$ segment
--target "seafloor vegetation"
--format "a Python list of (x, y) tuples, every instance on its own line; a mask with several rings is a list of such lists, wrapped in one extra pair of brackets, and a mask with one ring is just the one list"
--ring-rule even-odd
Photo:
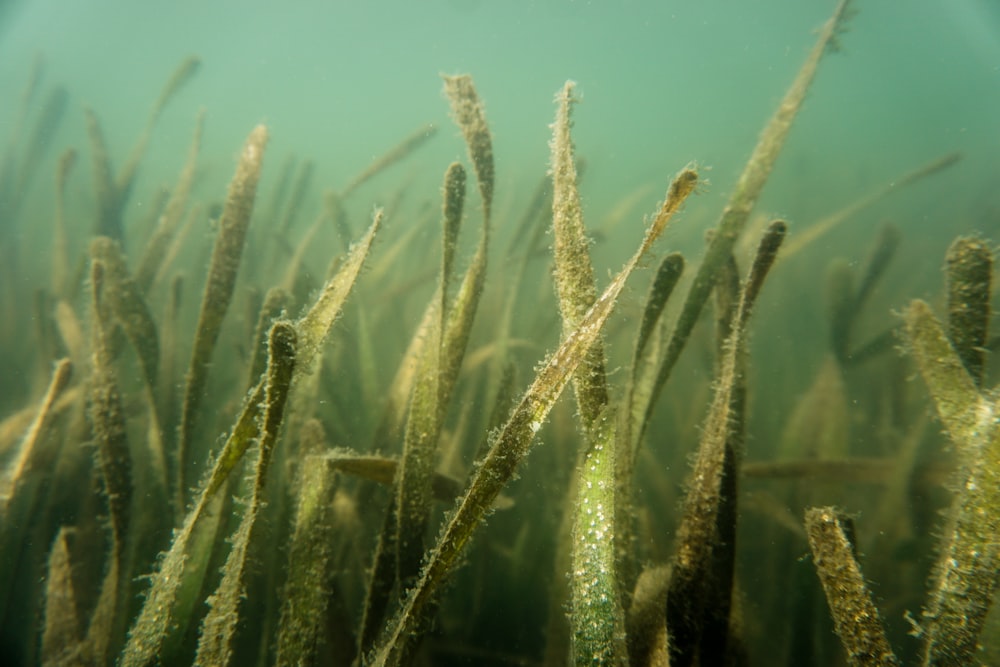
[[(496, 205), (492, 138), (482, 100), (469, 76), (444, 76), (445, 95), (469, 153), (467, 163), (419, 166), (443, 174), (440, 194), (390, 184), (395, 164), (417, 161), (433, 130), (424, 126), (340, 188), (324, 191), (314, 220), (302, 218), (317, 193), (308, 159), (286, 159), (269, 183), (259, 177), (271, 162), (266, 126), (250, 130), (222, 205), (200, 187), (201, 116), (178, 179), (136, 214), (134, 184), (161, 112), (198, 67), (186, 59), (167, 83), (130, 155), (122, 162), (107, 148), (98, 107), (85, 112), (93, 186), (83, 203), (67, 195), (78, 152), (63, 150), (53, 180), (41, 173), (55, 130), (71, 112), (64, 89), (45, 85), (40, 66), (29, 73), (0, 173), (0, 354), (4, 386), (0, 403), (0, 663), (12, 665), (450, 665), (968, 665), (1000, 661), (992, 604), (1000, 570), (1000, 431), (988, 370), (992, 248), (984, 238), (958, 237), (948, 252), (936, 305), (891, 294), (899, 312), (871, 311), (904, 234), (888, 223), (874, 233), (864, 262), (829, 259), (825, 359), (796, 365), (796, 381), (758, 391), (748, 337), (769, 271), (891, 194), (895, 197), (954, 163), (958, 156), (941, 157), (796, 233), (783, 222), (756, 216), (753, 211), (816, 72), (842, 30), (847, 10), (842, 2), (763, 131), (699, 258), (673, 253), (661, 237), (668, 225), (684, 225), (684, 201), (702, 187), (697, 167), (678, 165), (661, 204), (632, 235), (636, 250), (615, 276), (598, 279), (579, 192), (586, 189), (571, 137), (574, 85), (557, 93), (549, 169), (532, 198)], [(48, 229), (50, 269), (40, 272), (19, 231), (28, 225)], [(33, 189), (51, 193), (52, 220), (28, 219), (23, 198)], [(356, 201), (361, 185), (378, 180), (391, 195), (382, 203)]]

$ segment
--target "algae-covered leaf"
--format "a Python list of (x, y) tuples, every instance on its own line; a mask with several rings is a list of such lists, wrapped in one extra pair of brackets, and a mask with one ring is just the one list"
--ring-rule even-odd
[(661, 262), (647, 296), (639, 330), (636, 336), (635, 349), (633, 355), (632, 369), (633, 383), (638, 375), (641, 367), (645, 366), (648, 361), (646, 354), (647, 346), (668, 301), (683, 271), (685, 263), (683, 256), (677, 252), (668, 254)]
[(910, 347), (937, 407), (937, 411), (959, 454), (960, 474), (942, 538), (940, 553), (933, 578), (930, 598), (924, 610), (925, 635), (924, 665), (965, 665), (973, 661), (983, 626), (1000, 582), (1000, 494), (1000, 416), (995, 398), (981, 395), (961, 358), (946, 337), (943, 328), (926, 303), (918, 300), (912, 303), (906, 315), (906, 333)]
[(252, 389), (263, 375), (267, 362), (267, 339), (270, 328), (281, 316), (290, 302), (290, 296), (287, 291), (279, 287), (274, 287), (267, 292), (261, 305), (252, 341), (251, 358), (247, 383), (248, 388)]
[(492, 207), (495, 176), (491, 135), (486, 120), (484, 106), (478, 95), (471, 76), (467, 75), (448, 76), (442, 75), (445, 85), (445, 92), (450, 102), (454, 120), (461, 130), (473, 162), (484, 210), (484, 226), (488, 225)]
[(101, 261), (95, 259), (92, 265), (91, 280), (94, 317), (93, 353), (94, 370), (89, 389), (89, 415), (92, 422), (96, 461), (104, 485), (110, 512), (110, 525), (114, 540), (113, 550), (120, 550), (127, 531), (131, 515), (132, 476), (131, 469), (131, 455), (129, 450), (122, 398), (111, 362), (110, 337), (109, 332), (111, 325), (102, 314), (105, 310), (102, 306), (106, 282), (106, 269)]
[(230, 184), (213, 250), (194, 339), (182, 406), (176, 453), (176, 496), (178, 509), (183, 507), (187, 489), (186, 474), (196, 423), (205, 392), (211, 360), (222, 325), (231, 300), (250, 222), (268, 136), (267, 128), (261, 124), (253, 130), (246, 141), (234, 176)]
[(110, 322), (105, 319), (107, 311), (102, 304), (105, 294), (107, 272), (101, 260), (95, 259), (92, 264), (91, 279), (94, 319), (94, 372), (90, 382), (89, 411), (95, 443), (95, 459), (107, 501), (110, 517), (111, 547), (96, 607), (93, 611), (85, 640), (85, 650), (97, 664), (104, 664), (108, 660), (110, 650), (124, 631), (124, 600), (121, 593), (124, 589), (126, 575), (124, 561), (126, 541), (130, 538), (129, 529), (132, 524), (133, 464), (128, 442), (125, 417), (120, 390), (111, 363)]
[(906, 333), (911, 349), (937, 408), (938, 413), (953, 442), (960, 448), (965, 449), (968, 443), (979, 442), (977, 430), (980, 425), (982, 405), (980, 392), (946, 336), (943, 329), (926, 302), (917, 300), (911, 304), (906, 315)]
[(466, 192), (466, 173), (464, 168), (460, 163), (456, 162), (450, 165), (446, 171), (444, 182), (444, 191), (442, 221), (442, 254), (440, 275), (442, 284), (440, 292), (441, 300), (441, 314), (443, 323), (447, 312), (448, 289), (452, 273), (454, 259), (464, 207)]
[(991, 285), (993, 266), (992, 250), (983, 239), (960, 237), (953, 242), (946, 255), (948, 300), (948, 335), (964, 365), (977, 385), (981, 385), (985, 364), (985, 347), (987, 342), (990, 313)]
[[(135, 349), (147, 383), (150, 388), (155, 388), (157, 381), (159, 358), (159, 349), (157, 328), (140, 289), (129, 273), (119, 244), (109, 237), (95, 237), (90, 243), (90, 254), (92, 258), (100, 260), (105, 268), (105, 293), (104, 297), (132, 345)], [(113, 355), (117, 353), (116, 348), (108, 351)]]
[[(290, 399), (287, 433), (294, 439), (298, 438), (299, 431), (304, 423), (313, 416), (320, 402), (319, 392), (325, 353), (324, 344), (334, 322), (338, 318), (364, 264), (381, 224), (384, 215), (382, 209), (376, 209), (373, 214), (373, 220), (366, 234), (350, 248), (346, 255), (337, 257), (330, 265), (329, 278), (319, 293), (313, 305), (296, 323), (300, 338), (299, 361), (296, 372), (296, 378)], [(238, 457), (240, 452), (233, 452)]]
[(353, 245), (339, 270), (326, 284), (312, 307), (296, 324), (299, 335), (299, 350), (298, 373), (312, 373), (315, 369), (315, 362), (321, 346), (355, 283), (383, 220), (383, 209), (376, 209), (373, 214), (371, 225), (363, 237)]
[[(156, 482), (164, 492), (167, 488), (167, 466), (158, 407), (154, 396), (157, 386), (159, 370), (160, 350), (158, 331), (141, 290), (135, 280), (130, 276), (119, 244), (108, 237), (97, 237), (91, 240), (90, 253), (93, 258), (100, 261), (104, 268), (104, 287), (102, 297), (136, 353), (145, 381), (143, 397), (147, 407), (147, 429), (146, 446), (149, 453), (149, 466), (152, 470)], [(119, 338), (111, 335), (115, 330), (109, 323), (108, 354), (113, 357), (117, 355)]]
[(53, 408), (57, 400), (67, 387), (72, 376), (72, 365), (69, 359), (63, 359), (56, 363), (48, 388), (40, 406), (11, 460), (0, 476), (0, 523), (6, 523), (8, 507), (23, 477), (31, 470), (33, 462), (37, 457), (39, 445), (49, 426), (53, 417)]
[[(568, 80), (557, 96), (557, 111), (550, 148), (553, 195), (554, 276), (562, 323), (562, 334), (564, 338), (577, 328), (582, 318), (597, 298), (597, 289), (589, 252), (589, 242), (584, 227), (582, 209), (577, 184), (577, 175), (570, 129), (574, 83)], [(585, 427), (589, 428), (603, 411), (609, 400), (606, 375), (604, 350), (599, 336), (573, 380), (576, 398)]]
[(336, 487), (336, 469), (315, 456), (305, 460), (296, 488), (297, 507), (288, 556), (289, 570), (288, 579), (284, 589), (277, 645), (276, 665), (293, 666), (312, 664), (331, 592), (328, 580), (328, 568), (333, 549), (336, 528), (334, 506)]
[(848, 662), (855, 667), (897, 667), (901, 664), (888, 643), (879, 613), (875, 606), (857, 561), (857, 548), (853, 541), (853, 523), (834, 508), (808, 508), (805, 520), (807, 533), (814, 560), (833, 618), (836, 631), (848, 655)]

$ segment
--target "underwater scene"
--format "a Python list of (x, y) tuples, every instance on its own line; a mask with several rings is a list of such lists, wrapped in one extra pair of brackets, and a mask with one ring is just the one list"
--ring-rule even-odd
[(991, 294), (1000, 213), (1000, 6), (988, 0), (841, 0), (678, 3), (674, 0), (461, 0), (88, 2), (0, 1), (0, 665), (66, 666), (547, 666), (1000, 665), (1000, 375)]

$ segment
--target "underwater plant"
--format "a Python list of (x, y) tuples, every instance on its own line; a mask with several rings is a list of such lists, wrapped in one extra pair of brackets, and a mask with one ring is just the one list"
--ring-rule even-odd
[[(677, 165), (658, 207), (637, 230), (616, 232), (635, 247), (604, 281), (584, 203), (587, 185), (572, 133), (577, 85), (569, 81), (556, 93), (549, 166), (531, 197), (503, 199), (485, 102), (470, 75), (443, 75), (444, 93), (468, 159), (420, 167), (443, 174), (440, 192), (416, 194), (388, 177), (439, 133), (425, 124), (334, 189), (317, 196), (313, 161), (291, 155), (273, 176), (268, 127), (250, 129), (221, 205), (204, 182), (202, 111), (176, 180), (138, 221), (129, 205), (157, 120), (199, 65), (188, 57), (168, 80), (123, 167), (116, 173), (97, 109), (84, 110), (94, 191), (72, 189), (77, 151), (67, 148), (55, 162), (50, 274), (43, 285), (20, 278), (16, 262), (3, 262), (0, 312), (34, 326), (30, 343), (0, 327), (0, 353), (32, 380), (31, 397), (5, 398), (0, 441), (0, 663), (76, 665), (632, 665), (974, 665), (998, 654), (994, 603), (1000, 569), (1000, 433), (990, 379), (992, 247), (982, 238), (960, 237), (947, 253), (944, 326), (925, 300), (913, 300), (901, 318), (878, 306), (905, 230), (882, 225), (864, 262), (833, 259), (827, 273), (829, 339), (817, 364), (795, 364), (795, 386), (768, 386), (754, 371), (774, 364), (756, 355), (752, 332), (783, 316), (766, 297), (798, 281), (781, 270), (852, 216), (957, 162), (957, 153), (938, 158), (807, 227), (754, 212), (826, 54), (835, 46), (853, 9), (841, 0), (761, 134), (697, 259), (672, 249), (674, 229), (689, 223), (692, 198), (706, 186), (701, 167)], [(65, 116), (67, 92), (57, 86), (34, 119), (37, 128), (6, 154), (0, 184), (2, 254), (16, 253), (23, 193), (50, 149), (46, 139)], [(34, 70), (23, 97), (21, 121), (27, 124), (42, 74)], [(876, 446), (860, 452), (852, 432), (878, 432)], [(79, 239), (80, 210), (93, 214), (92, 234)], [(933, 404), (952, 449), (929, 428)], [(927, 528), (945, 507), (943, 528)]]

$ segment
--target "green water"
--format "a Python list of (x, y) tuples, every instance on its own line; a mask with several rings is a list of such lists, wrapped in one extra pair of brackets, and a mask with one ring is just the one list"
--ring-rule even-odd
[[(270, 133), (248, 248), (213, 365), (190, 467), (196, 481), (239, 410), (259, 296), (284, 280), (284, 264), (323, 207), (324, 192), (339, 193), (366, 166), (424, 123), (438, 132), (416, 152), (363, 185), (342, 206), (355, 239), (377, 205), (390, 207), (386, 225), (333, 340), (316, 409), (331, 445), (369, 452), (398, 365), (434, 288), (441, 178), (450, 161), (467, 163), (470, 187), (459, 259), (463, 271), (474, 249), (481, 206), (461, 135), (450, 118), (439, 75), (470, 73), (485, 105), (495, 157), (494, 237), (487, 286), (445, 432), (467, 437), (441, 467), (462, 480), (488, 430), (496, 388), (488, 349), (505, 307), (520, 255), (506, 252), (514, 228), (549, 166), (555, 94), (567, 79), (577, 82), (573, 138), (583, 168), (580, 190), (599, 290), (632, 254), (674, 173), (695, 164), (704, 181), (657, 251), (680, 250), (688, 260), (684, 289), (765, 123), (775, 110), (833, 9), (833, 1), (679, 2), (581, 0), (294, 2), (184, 0), (168, 3), (7, 0), (0, 10), (0, 157), (17, 163), (47, 94), (60, 85), (67, 93), (65, 113), (44, 138), (50, 144), (23, 183), (18, 212), (0, 220), (0, 420), (39, 404), (55, 357), (67, 352), (50, 320), (61, 297), (80, 320), (86, 347), (92, 327), (86, 244), (95, 227), (94, 167), (84, 108), (99, 117), (115, 170), (121, 168), (168, 76), (186, 56), (198, 56), (200, 69), (169, 103), (155, 127), (123, 213), (125, 259), (135, 269), (159, 189), (174, 187), (200, 110), (206, 117), (191, 204), (195, 219), (179, 254), (147, 299), (157, 325), (164, 325), (169, 280), (185, 275), (170, 385), (155, 400), (180, 397), (219, 208), (246, 136), (259, 123)], [(820, 456), (791, 423), (830, 357), (829, 276), (835, 260), (861, 271), (878, 231), (889, 223), (900, 230), (900, 246), (855, 323), (855, 347), (893, 328), (910, 299), (924, 298), (944, 317), (944, 254), (956, 235), (977, 235), (993, 246), (1000, 231), (1000, 6), (988, 0), (856, 0), (853, 15), (822, 64), (735, 254), (742, 271), (766, 219), (788, 220), (790, 243), (819, 221), (945, 155), (960, 154), (955, 165), (885, 196), (775, 266), (751, 324), (746, 460), (755, 463)], [(919, 649), (903, 613), (919, 617), (949, 489), (945, 472), (907, 493), (906, 520), (884, 516), (890, 472), (874, 483), (861, 474), (845, 483), (751, 479), (741, 488), (737, 580), (749, 664), (844, 664), (798, 524), (806, 505), (838, 505), (856, 515), (866, 568), (897, 654), (915, 665)], [(544, 445), (507, 491), (515, 506), (492, 517), (449, 587), (417, 659), (420, 664), (553, 664), (553, 615), (563, 612), (554, 589), (567, 572), (556, 556), (563, 504), (581, 439), (568, 390), (540, 435)], [(843, 429), (844, 449), (831, 458), (892, 461), (910, 436), (920, 465), (951, 470), (954, 456), (936, 421), (920, 422), (934, 407), (896, 337), (872, 362), (843, 371), (842, 382), (804, 433)], [(689, 460), (696, 449), (713, 386), (713, 332), (704, 316), (659, 401), (636, 482), (636, 560), (640, 565), (670, 562)], [(17, 544), (0, 545), (15, 583), (1, 608), (0, 665), (41, 663), (42, 588), (49, 545), (60, 525), (77, 526), (92, 553), (104, 553), (98, 478), (87, 462), (91, 438), (64, 415), (58, 438), (79, 454), (41, 485), (70, 482)], [(388, 493), (352, 478), (343, 487), (359, 518), (331, 577), (336, 595), (319, 664), (340, 664), (339, 632), (356, 633), (367, 573)], [(538, 254), (517, 293), (508, 360), (517, 370), (510, 396), (521, 395), (541, 359), (559, 343), (559, 315), (551, 284), (551, 258)], [(645, 260), (607, 329), (609, 382), (618, 397), (626, 383), (634, 334), (655, 260)], [(59, 297), (51, 285), (56, 164), (70, 146), (79, 153), (65, 191), (72, 295)], [(289, 159), (312, 161), (314, 172), (298, 216), (281, 239), (265, 216)], [(306, 246), (301, 289), (287, 315), (300, 315), (344, 246), (332, 227)], [(269, 664), (273, 610), (251, 613), (234, 664)], [(132, 356), (119, 362), (133, 456), (142, 456), (142, 386)], [(154, 554), (169, 547), (167, 524), (137, 548), (135, 576), (152, 572)], [(21, 94), (37, 61), (43, 74), (26, 116), (19, 120)], [(252, 584), (264, 599), (280, 599), (280, 587), (258, 573)], [(93, 583), (102, 575), (102, 557), (92, 555), (83, 566)], [(284, 575), (284, 550), (259, 569)], [(85, 354), (73, 382), (85, 383), (92, 360)], [(447, 504), (437, 505), (428, 539), (434, 536)], [(987, 356), (986, 387), (996, 383), (997, 367)], [(96, 603), (96, 589), (81, 594), (81, 611)], [(195, 626), (181, 642), (189, 650), (198, 639)], [(181, 650), (167, 662), (184, 665), (191, 655)], [(666, 317), (675, 318), (681, 298), (675, 295)], [(404, 239), (399, 256), (378, 265)], [(31, 525), (34, 515), (4, 519)]]
[[(597, 220), (619, 195), (643, 183), (657, 186), (646, 201), (655, 202), (666, 176), (691, 159), (712, 168), (710, 197), (723, 200), (761, 128), (804, 56), (831, 3), (457, 2), (294, 3), (278, 10), (269, 3), (179, 2), (149, 10), (140, 3), (13, 3), (0, 26), (0, 82), (12, 101), (36, 52), (46, 57), (50, 77), (69, 86), (74, 111), (87, 103), (102, 113), (112, 145), (128, 145), (168, 72), (183, 55), (198, 54), (205, 64), (200, 75), (168, 111), (142, 177), (154, 184), (170, 178), (197, 108), (208, 110), (205, 156), (225, 165), (252, 124), (265, 121), (272, 130), (274, 151), (307, 152), (317, 163), (317, 182), (336, 186), (390, 141), (422, 122), (447, 123), (437, 83), (437, 73), (471, 72), (484, 91), (495, 136), (502, 194), (533, 178), (544, 168), (553, 94), (567, 78), (577, 81), (585, 101), (579, 112), (576, 139), (591, 160), (590, 216)], [(827, 62), (768, 192), (767, 208), (803, 221), (929, 158), (958, 149), (966, 156), (948, 184), (969, 207), (989, 205), (990, 156), (997, 154), (1000, 100), (997, 8), (985, 1), (891, 3), (862, 3), (843, 40), (843, 53)], [(65, 122), (59, 144), (82, 144), (79, 112)], [(436, 154), (454, 158), (454, 145), (435, 145)], [(932, 227), (929, 210), (920, 227)]]

